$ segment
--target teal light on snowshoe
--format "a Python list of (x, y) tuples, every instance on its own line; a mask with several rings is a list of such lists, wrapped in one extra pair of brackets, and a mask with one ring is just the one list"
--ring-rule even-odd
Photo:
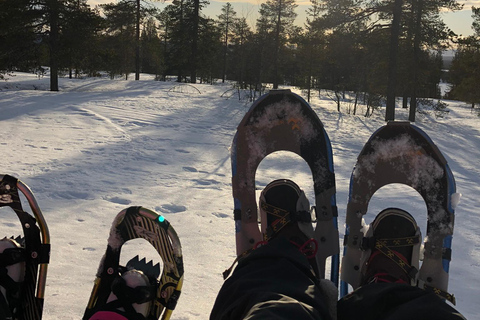
[(157, 218), (160, 223), (163, 223), (165, 220), (166, 219), (162, 216), (160, 216)]

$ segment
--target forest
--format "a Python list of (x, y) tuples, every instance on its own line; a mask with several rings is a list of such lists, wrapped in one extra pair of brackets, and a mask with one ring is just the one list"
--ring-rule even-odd
[[(247, 24), (247, 18), (239, 15), (230, 3), (224, 3), (220, 15), (214, 18), (207, 17), (201, 12), (210, 4), (204, 0), (174, 0), (159, 10), (154, 1), (134, 0), (122, 0), (92, 8), (85, 0), (0, 0), (0, 80), (6, 80), (16, 71), (33, 72), (43, 77), (48, 67), (50, 78), (50, 90), (59, 91), (58, 77), (94, 77), (106, 74), (113, 79), (119, 77), (127, 79), (132, 73), (138, 81), (141, 73), (154, 74), (159, 81), (174, 80), (180, 82), (201, 83), (230, 82), (236, 88), (258, 92), (281, 85), (290, 85), (304, 89), (309, 99), (315, 91), (328, 90), (341, 109), (340, 103), (347, 95), (353, 102), (353, 114), (358, 102), (367, 105), (367, 114), (386, 102), (386, 120), (393, 120), (394, 114), (389, 112), (395, 104), (396, 97), (403, 97), (403, 107), (410, 108), (410, 120), (414, 122), (417, 105), (422, 100), (445, 98), (467, 102), (474, 108), (480, 101), (480, 8), (472, 7), (474, 35), (466, 37), (457, 36), (442, 20), (441, 12), (461, 10), (462, 6), (455, 0), (312, 0), (302, 27), (295, 22), (297, 5), (294, 0), (269, 0), (261, 3), (255, 25)], [(442, 64), (442, 52), (453, 48), (456, 53), (447, 71)], [(451, 89), (443, 98), (438, 86), (441, 81), (449, 82)]]

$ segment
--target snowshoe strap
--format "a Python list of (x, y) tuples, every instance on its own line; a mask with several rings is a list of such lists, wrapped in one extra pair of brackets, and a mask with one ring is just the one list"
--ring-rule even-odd
[(378, 242), (382, 242), (382, 245), (390, 248), (394, 247), (413, 246), (420, 242), (419, 235), (408, 237), (403, 238), (385, 239), (378, 239), (374, 237), (364, 237), (362, 241), (362, 245), (361, 246), (363, 250), (375, 249)]
[(20, 304), (21, 300), (20, 299), (20, 295), (22, 284), (14, 281), (8, 274), (8, 271), (5, 265), (4, 267), (0, 267), (0, 286), (6, 289), (6, 298), (0, 291), (0, 306), (4, 311), (2, 312), (8, 312), (15, 311)]
[(138, 286), (134, 288), (127, 286), (125, 279), (119, 276), (113, 281), (112, 288), (112, 292), (116, 295), (118, 299), (130, 304), (135, 303), (139, 304), (151, 301), (155, 298), (156, 290), (156, 285), (144, 286)]
[(253, 251), (256, 247), (248, 250), (247, 250), (238, 256), (236, 257), (231, 266), (222, 273), (224, 281), (225, 280), (226, 280), (231, 273), (236, 263), (240, 260), (245, 257)]
[(382, 253), (397, 264), (408, 276), (410, 279), (414, 279), (416, 274), (418, 273), (418, 270), (407, 262), (398, 254), (394, 251), (389, 248), (388, 244), (394, 242), (392, 243), (397, 243), (396, 247), (401, 246), (415, 245), (413, 243), (400, 245), (400, 243), (406, 243), (410, 242), (411, 238), (418, 238), (419, 237), (410, 237), (410, 238), (394, 239), (380, 239), (376, 241), (375, 245), (375, 249)]
[[(418, 271), (415, 267), (411, 266), (399, 255), (389, 248), (408, 246), (412, 246), (418, 244), (420, 240), (418, 236), (412, 236), (412, 237), (388, 239), (377, 239), (373, 237), (363, 239), (362, 243), (362, 247), (364, 250), (371, 249), (375, 249), (382, 253), (393, 261), (413, 280)], [(452, 303), (454, 305), (457, 303), (454, 295), (442, 290), (423, 283), (423, 285), (419, 282), (419, 287), (427, 291), (432, 292)]]
[(0, 319), (13, 319), (9, 304), (3, 294), (0, 291)]
[(20, 262), (24, 262), (25, 260), (25, 249), (21, 248), (7, 248), (1, 253), (0, 254), (0, 267), (4, 267), (12, 265)]
[(419, 281), (419, 285), (417, 285), (421, 288), (429, 292), (433, 292), (434, 293), (440, 297), (450, 302), (454, 305), (456, 305), (456, 299), (454, 295), (435, 287), (431, 286), (428, 285), (424, 283), (423, 286), (423, 288), (422, 287)]
[(261, 201), (260, 206), (266, 213), (279, 218), (266, 228), (264, 236), (264, 241), (268, 241), (277, 233), (287, 225), (291, 222), (299, 222), (297, 221), (306, 222), (311, 222), (311, 216), (310, 212), (304, 211), (290, 212), (280, 208), (274, 206), (269, 204), (264, 201)]

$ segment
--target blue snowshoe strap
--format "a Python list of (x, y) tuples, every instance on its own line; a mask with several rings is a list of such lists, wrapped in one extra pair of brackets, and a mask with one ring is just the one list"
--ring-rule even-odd
[(268, 241), (277, 233), (287, 225), (292, 222), (311, 222), (311, 216), (310, 212), (304, 211), (288, 212), (290, 211), (285, 210), (269, 204), (262, 200), (260, 204), (262, 209), (268, 214), (278, 218), (275, 222), (268, 226), (264, 235), (264, 241)]

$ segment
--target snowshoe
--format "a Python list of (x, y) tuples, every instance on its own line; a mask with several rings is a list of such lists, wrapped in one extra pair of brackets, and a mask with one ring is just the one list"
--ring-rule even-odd
[(332, 256), (331, 271), (331, 280), (338, 285), (339, 249), (339, 240), (337, 222), (337, 211), (335, 193), (335, 180), (332, 151), (330, 141), (321, 121), (305, 100), (288, 90), (273, 90), (255, 101), (239, 125), (233, 142), (231, 155), (232, 169), (232, 184), (234, 203), (234, 214), (236, 234), (236, 249), (238, 258), (252, 250), (255, 244), (262, 240), (262, 234), (258, 226), (258, 212), (255, 189), (255, 175), (260, 162), (268, 155), (277, 151), (289, 151), (297, 154), (306, 161), (312, 172), (315, 197), (316, 227), (314, 237), (318, 242), (318, 248), (316, 257), (318, 264), (317, 273), (321, 278), (325, 278), (326, 259)]
[[(133, 320), (169, 319), (179, 298), (183, 282), (183, 261), (180, 242), (176, 232), (166, 219), (153, 211), (140, 207), (131, 207), (120, 212), (115, 218), (111, 229), (106, 252), (101, 261), (93, 288), (83, 319), (104, 319), (105, 313), (114, 313), (115, 317), (123, 316)], [(120, 266), (120, 255), (123, 244), (128, 241), (137, 238), (142, 238), (146, 240), (155, 248), (163, 262), (163, 272), (159, 272), (161, 267), (150, 262), (146, 263), (145, 259), (139, 260), (138, 256), (129, 261), (126, 266)]]
[(449, 264), (451, 257), (451, 247), (454, 224), (454, 209), (460, 196), (455, 193), (455, 183), (453, 175), (443, 155), (428, 136), (423, 131), (407, 122), (390, 122), (375, 132), (361, 151), (351, 177), (349, 201), (347, 206), (346, 227), (344, 246), (344, 255), (342, 261), (342, 275), (341, 296), (347, 295), (349, 283), (355, 290), (362, 282), (362, 268), (365, 246), (364, 241), (366, 228), (362, 217), (367, 213), (369, 201), (377, 190), (386, 185), (393, 183), (405, 184), (413, 188), (422, 196), (427, 208), (427, 236), (424, 244), (424, 258), (418, 272), (416, 285), (427, 290), (433, 290), (446, 299), (453, 301), (453, 296), (447, 293), (448, 283)]
[[(0, 242), (0, 319), (37, 320), (42, 318), (44, 296), (47, 272), (50, 255), (50, 237), (47, 225), (42, 213), (32, 192), (23, 182), (9, 175), (0, 176), (0, 207), (10, 207), (18, 217), (22, 226), (23, 236), (12, 239), (3, 238)], [(33, 215), (23, 210), (20, 193), (24, 196), (28, 203)]]

